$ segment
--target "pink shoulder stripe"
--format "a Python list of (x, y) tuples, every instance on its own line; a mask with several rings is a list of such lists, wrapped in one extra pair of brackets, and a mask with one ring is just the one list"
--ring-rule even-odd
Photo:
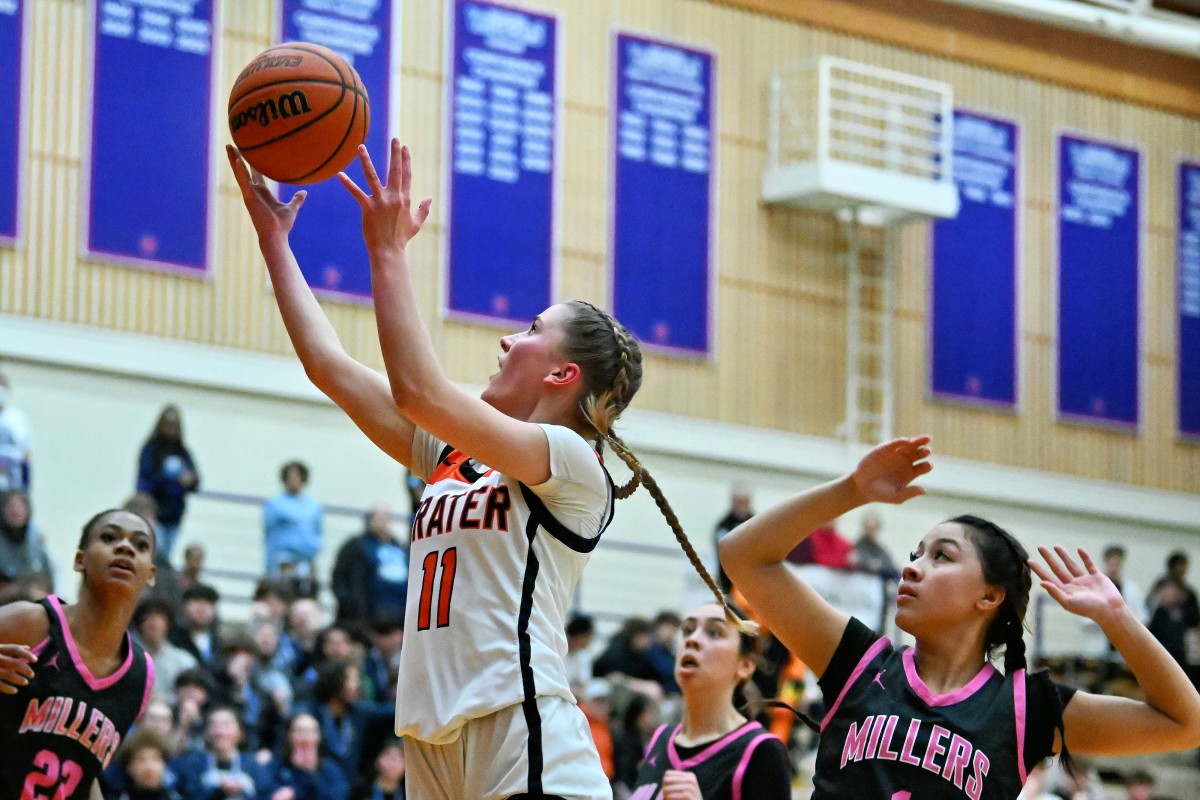
[(31, 652), (36, 656), (39, 656), (52, 639), (48, 635), (47, 637), (31, 648)]
[(1021, 786), (1025, 784), (1027, 777), (1025, 758), (1026, 699), (1026, 670), (1020, 669), (1013, 672), (1013, 681), (1015, 716), (1017, 744), (1017, 760)]
[(744, 776), (753, 753), (757, 746), (764, 741), (768, 739), (775, 738), (773, 733), (763, 733), (753, 739), (747, 746), (734, 773), (732, 784), (732, 800), (742, 800), (742, 785)]
[(903, 651), (902, 658), (907, 679), (911, 688), (924, 702), (933, 707), (940, 707), (954, 704), (966, 699), (976, 693), (997, 672), (991, 663), (985, 663), (973, 679), (966, 685), (950, 693), (939, 695), (930, 690), (920, 677), (916, 668), (914, 650), (910, 648)]
[(648, 743), (643, 754), (643, 758), (647, 757), (657, 741), (662, 734), (667, 728), (667, 724), (661, 724), (655, 731)]
[(749, 721), (712, 744), (699, 753), (685, 760), (681, 760), (675, 748), (675, 738), (682, 726), (677, 727), (668, 740), (668, 756), (674, 768), (680, 770), (689, 770), (711, 757), (733, 741), (753, 729), (762, 729), (761, 725), (755, 721)]
[(855, 684), (871, 661), (890, 643), (886, 637), (880, 637), (864, 654), (847, 680), (836, 699), (821, 722), (820, 727), (822, 732), (832, 719), (850, 688)]
[(121, 679), (130, 669), (133, 659), (133, 647), (127, 632), (125, 639), (127, 652), (125, 660), (113, 674), (103, 678), (98, 678), (93, 675), (80, 654), (68, 624), (64, 609), (59, 598), (51, 594), (47, 599), (58, 617), (65, 641), (72, 660), (77, 670), (91, 689), (97, 691), (109, 688)]

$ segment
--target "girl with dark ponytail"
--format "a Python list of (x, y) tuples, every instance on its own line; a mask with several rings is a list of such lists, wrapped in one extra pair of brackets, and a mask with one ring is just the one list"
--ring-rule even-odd
[[(1118, 590), (1081, 549), (1076, 558), (1062, 548), (1038, 548), (1044, 563), (1035, 562), (1009, 532), (980, 517), (963, 515), (939, 524), (923, 537), (904, 569), (896, 596), (896, 625), (916, 639), (914, 647), (898, 649), (861, 622), (832, 607), (783, 563), (786, 555), (816, 527), (868, 502), (902, 503), (925, 492), (912, 481), (930, 471), (930, 436), (897, 439), (871, 450), (850, 474), (803, 493), (753, 518), (720, 541), (722, 566), (775, 634), (818, 675), (828, 710), (821, 723), (813, 800), (837, 797), (917, 798), (921, 797), (1016, 798), (1033, 766), (1056, 752), (1069, 769), (1070, 753), (1118, 755), (1193, 748), (1200, 744), (1200, 697), (1181, 669), (1125, 605)], [(1095, 621), (1128, 664), (1147, 698), (1144, 702), (1096, 695), (1055, 684), (1046, 673), (1027, 673), (1023, 628), (1034, 574), (1048, 593), (1067, 610)], [(1003, 673), (991, 664), (1003, 648)]]

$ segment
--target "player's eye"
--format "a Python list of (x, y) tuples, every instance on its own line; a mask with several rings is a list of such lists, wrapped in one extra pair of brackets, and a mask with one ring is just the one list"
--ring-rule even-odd
[(911, 551), (908, 556), (910, 561), (914, 561), (918, 559), (921, 554), (917, 551)]

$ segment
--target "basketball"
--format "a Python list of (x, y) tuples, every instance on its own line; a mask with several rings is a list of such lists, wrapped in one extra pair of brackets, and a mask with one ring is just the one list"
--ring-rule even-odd
[(334, 176), (354, 159), (357, 147), (364, 142), (369, 126), (369, 104), (366, 90), (357, 72), (343, 57), (325, 47), (304, 41), (277, 45), (260, 53), (242, 70), (232, 88), (228, 105), (229, 126), (233, 141), (247, 162), (265, 176), (281, 183), (313, 184)]

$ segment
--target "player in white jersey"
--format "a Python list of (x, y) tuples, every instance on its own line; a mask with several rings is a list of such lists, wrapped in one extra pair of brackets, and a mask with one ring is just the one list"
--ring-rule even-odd
[[(231, 147), (230, 161), (258, 235), (286, 327), (309, 377), (380, 447), (429, 482), (413, 525), (405, 640), (398, 686), (397, 731), (404, 735), (408, 800), (490, 800), (494, 798), (611, 798), (586, 721), (569, 691), (564, 663), (566, 614), (582, 569), (612, 515), (613, 502), (643, 483), (652, 492), (692, 562), (716, 592), (658, 487), (611, 429), (642, 383), (641, 352), (632, 335), (607, 313), (581, 300), (557, 304), (537, 315), (527, 330), (501, 338), (498, 369), (479, 398), (465, 392), (446, 377), (420, 319), (404, 250), (429, 214), (430, 201), (411, 203), (411, 154), (393, 138), (386, 184), (380, 180), (365, 148), (360, 148), (367, 192), (341, 173), (339, 179), (361, 206), (386, 379), (348, 357), (305, 282), (286, 240), (304, 195), (281, 204)], [(598, 458), (605, 442), (634, 470), (629, 484), (615, 490)]]

